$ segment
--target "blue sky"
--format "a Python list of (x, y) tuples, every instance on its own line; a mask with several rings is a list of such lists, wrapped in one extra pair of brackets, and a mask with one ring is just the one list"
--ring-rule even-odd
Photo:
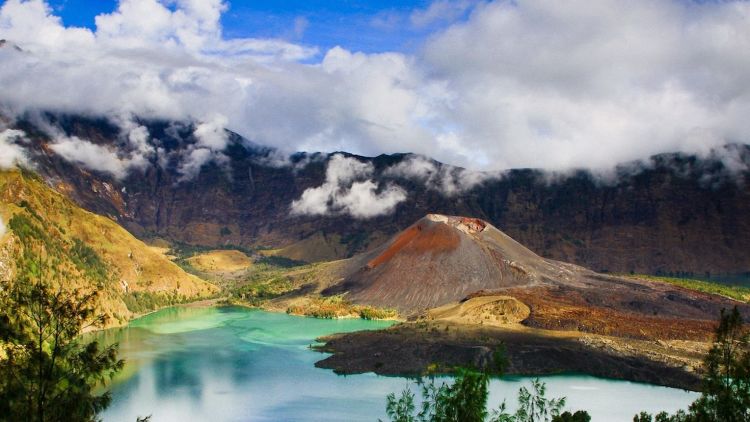
[[(230, 38), (244, 37), (281, 38), (303, 44), (320, 47), (322, 51), (338, 45), (354, 51), (372, 52), (393, 51), (411, 52), (418, 48), (424, 38), (448, 22), (441, 22), (418, 28), (409, 23), (409, 16), (414, 10), (428, 8), (431, 0), (338, 0), (232, 0), (222, 18), (225, 37)], [(48, 0), (50, 4), (66, 26), (81, 26), (93, 28), (95, 15), (112, 12), (116, 7), (116, 0)]]

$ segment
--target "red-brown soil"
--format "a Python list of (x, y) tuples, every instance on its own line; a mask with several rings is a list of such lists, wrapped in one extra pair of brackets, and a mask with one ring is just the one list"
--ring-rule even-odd
[(368, 263), (367, 268), (372, 269), (390, 260), (399, 253), (404, 254), (410, 254), (416, 257), (425, 253), (436, 254), (448, 253), (455, 250), (460, 244), (460, 238), (454, 230), (446, 225), (431, 225), (420, 222), (401, 232), (395, 239), (388, 248)]

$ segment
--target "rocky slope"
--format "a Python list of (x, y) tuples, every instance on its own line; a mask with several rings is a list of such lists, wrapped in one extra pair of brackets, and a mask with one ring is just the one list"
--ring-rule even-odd
[[(462, 301), (464, 306), (432, 311), (433, 318), (471, 321), (480, 316), (479, 324), (492, 324), (496, 318), (505, 315), (509, 322), (522, 322), (525, 326), (553, 330), (570, 330), (632, 338), (705, 340), (710, 338), (714, 321), (722, 308), (737, 306), (746, 314), (750, 313), (750, 305), (723, 297), (694, 291), (663, 283), (637, 279), (627, 279), (599, 274), (579, 266), (540, 257), (487, 222), (476, 219), (430, 214), (395, 236), (387, 243), (371, 252), (354, 257), (349, 261), (359, 263), (359, 267), (345, 275), (343, 282), (325, 289), (322, 294), (345, 294), (352, 302), (382, 307), (394, 307), (406, 315), (419, 314), (429, 309)], [(479, 304), (468, 306), (479, 298), (484, 298)]]
[[(275, 164), (273, 151), (256, 147), (232, 133), (225, 154), (228, 158), (223, 165), (206, 164), (195, 179), (183, 180), (175, 160), (149, 163), (143, 170), (133, 170), (121, 180), (110, 174), (89, 170), (60, 158), (49, 147), (50, 138), (31, 120), (19, 120), (11, 125), (28, 133), (38, 171), (86, 209), (110, 217), (141, 238), (159, 236), (181, 242), (214, 246), (228, 244), (247, 246), (286, 247), (282, 252), (291, 258), (312, 261), (346, 257), (376, 246), (428, 212), (472, 216), (492, 223), (540, 255), (589, 267), (600, 272), (687, 273), (697, 276), (750, 273), (750, 176), (746, 170), (750, 160), (750, 146), (733, 146), (729, 151), (742, 170), (731, 175), (722, 160), (671, 154), (657, 156), (642, 165), (621, 167), (617, 176), (602, 180), (582, 171), (554, 176), (533, 170), (512, 170), (499, 177), (471, 174), (482, 181), (451, 193), (432, 182), (442, 177), (454, 184), (469, 173), (431, 161), (434, 170), (428, 179), (396, 173), (390, 170), (415, 158), (407, 154), (354, 158), (373, 165), (372, 180), (381, 186), (392, 183), (402, 187), (408, 196), (392, 213), (368, 219), (359, 219), (344, 215), (314, 216), (295, 216), (290, 213), (291, 202), (300, 198), (304, 190), (324, 184), (329, 155), (296, 154), (284, 165)], [(77, 116), (54, 116), (55, 123), (66, 136), (76, 136), (98, 145), (113, 146), (123, 142), (119, 129), (107, 120)], [(189, 125), (145, 121), (151, 143), (168, 152), (196, 143)]]
[(478, 219), (431, 214), (421, 219), (379, 248), (338, 263), (342, 281), (325, 289), (322, 294), (339, 294), (357, 304), (379, 306), (393, 306), (409, 317), (408, 321), (385, 330), (334, 335), (323, 339), (318, 349), (333, 354), (315, 365), (342, 373), (421, 374), (432, 371), (449, 372), (456, 366), (493, 367), (497, 352), (505, 355), (511, 361), (506, 373), (530, 375), (574, 372), (698, 390), (701, 360), (707, 350), (720, 310), (737, 306), (743, 315), (750, 315), (750, 305), (726, 297), (698, 292), (662, 282), (602, 275), (582, 267), (540, 257), (488, 223)]
[(108, 325), (121, 324), (134, 315), (162, 306), (213, 295), (217, 290), (214, 286), (186, 273), (162, 254), (149, 247), (111, 220), (81, 209), (66, 197), (50, 188), (35, 174), (18, 171), (0, 171), (0, 217), (7, 227), (7, 233), (0, 233), (0, 283), (16, 283), (20, 274), (29, 270), (28, 257), (36, 262), (41, 254), (54, 258), (45, 264), (64, 272), (63, 288), (71, 290), (76, 288), (86, 292), (93, 290), (99, 291), (98, 304), (99, 310), (109, 316)]

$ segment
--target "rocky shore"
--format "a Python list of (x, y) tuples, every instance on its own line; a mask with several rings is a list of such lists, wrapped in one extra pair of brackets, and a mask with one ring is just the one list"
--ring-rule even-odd
[(384, 330), (339, 334), (319, 339), (322, 343), (316, 350), (333, 354), (316, 363), (317, 367), (330, 369), (342, 374), (373, 372), (382, 375), (396, 375), (419, 376), (431, 373), (445, 373), (458, 366), (467, 366), (495, 370), (497, 359), (504, 354), (508, 359), (504, 374), (533, 376), (566, 373), (581, 373), (601, 377), (647, 383), (696, 391), (700, 388), (699, 370), (702, 357), (708, 347), (707, 343), (680, 341), (649, 341), (617, 338), (570, 332), (555, 332), (524, 327), (479, 327), (441, 322), (420, 321), (400, 324)]

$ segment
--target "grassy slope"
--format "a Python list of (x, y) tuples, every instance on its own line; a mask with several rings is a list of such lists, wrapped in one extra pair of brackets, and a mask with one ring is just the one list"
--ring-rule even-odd
[[(178, 246), (168, 252), (177, 256), (177, 261), (187, 271), (211, 278), (218, 284), (224, 287), (228, 302), (235, 304), (261, 307), (272, 311), (285, 311), (291, 314), (323, 318), (343, 318), (356, 317), (366, 319), (394, 319), (398, 314), (393, 310), (352, 304), (342, 296), (325, 297), (320, 296), (321, 290), (340, 280), (346, 261), (336, 261), (308, 264), (275, 255), (266, 255), (267, 251), (245, 251), (254, 258), (236, 249), (203, 251), (201, 248)], [(227, 263), (234, 271), (222, 271), (221, 263)]]
[(681, 287), (706, 293), (718, 295), (745, 302), (750, 302), (750, 288), (741, 286), (721, 284), (721, 283), (692, 279), (678, 278), (644, 275), (623, 275), (624, 277), (669, 283)]
[(23, 247), (23, 239), (44, 238), (43, 243), (60, 253), (64, 265), (75, 269), (75, 280), (67, 280), (68, 287), (97, 288), (104, 293), (100, 297), (100, 308), (111, 316), (111, 324), (122, 323), (136, 313), (142, 313), (161, 306), (212, 295), (218, 290), (212, 285), (185, 272), (162, 254), (150, 248), (110, 219), (85, 211), (64, 196), (49, 187), (34, 174), (15, 171), (0, 171), (0, 215), (10, 230), (0, 241), (0, 281), (10, 280), (15, 272), (22, 270), (17, 259)]
[(212, 250), (207, 252), (195, 255), (187, 259), (190, 265), (199, 271), (203, 272), (220, 274), (230, 272), (234, 272), (248, 269), (252, 265), (252, 261), (247, 255), (240, 251), (236, 250)]

